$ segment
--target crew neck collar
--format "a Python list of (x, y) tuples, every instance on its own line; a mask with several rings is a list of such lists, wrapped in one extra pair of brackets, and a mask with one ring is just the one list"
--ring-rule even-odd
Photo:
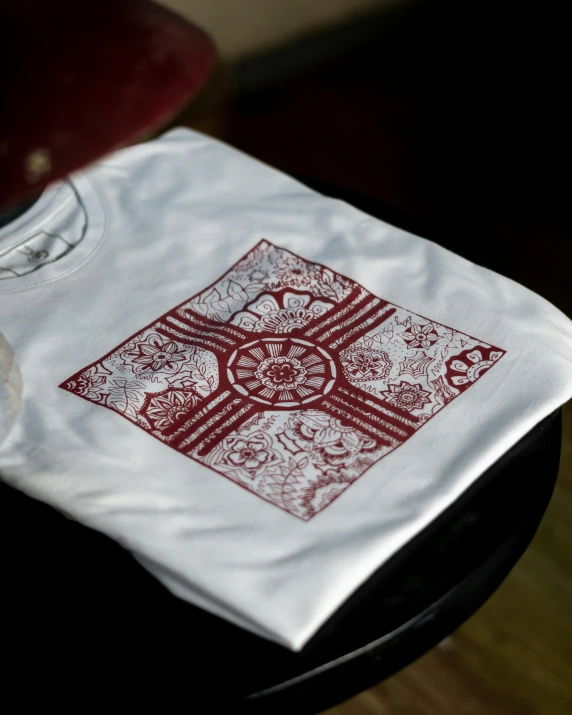
[(92, 255), (102, 240), (105, 230), (105, 213), (101, 202), (91, 182), (85, 173), (73, 175), (68, 181), (58, 183), (46, 189), (40, 197), (27, 211), (10, 223), (0, 229), (0, 254), (42, 233), (50, 233), (50, 228), (57, 220), (59, 213), (73, 201), (83, 216), (81, 235), (77, 243), (66, 253), (55, 261), (41, 265), (38, 269), (20, 276), (14, 276), (0, 281), (0, 293), (7, 293), (27, 289), (57, 280), (80, 268)]

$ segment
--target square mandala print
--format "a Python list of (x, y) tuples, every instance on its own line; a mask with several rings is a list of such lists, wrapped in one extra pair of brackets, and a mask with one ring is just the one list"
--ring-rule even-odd
[(353, 281), (263, 240), (213, 285), (173, 309), (92, 364), (65, 381), (60, 387), (96, 404), (113, 410), (172, 448), (305, 521), (326, 507), (376, 462), (409, 439), (429, 419), (467, 389), (501, 358), (504, 351), (378, 298)]

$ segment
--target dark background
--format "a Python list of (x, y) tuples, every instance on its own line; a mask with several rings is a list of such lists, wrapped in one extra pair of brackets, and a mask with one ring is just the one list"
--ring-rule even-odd
[[(419, 0), (389, 8), (236, 63), (222, 63), (202, 97), (175, 122), (204, 130), (279, 168), (318, 185), (334, 184), (367, 197), (390, 220), (407, 221), (413, 230), (522, 283), (572, 315), (572, 208), (570, 198), (570, 32), (563, 3), (487, 2), (472, 3)], [(565, 407), (563, 451), (558, 486), (542, 526), (524, 558), (488, 604), (439, 647), (395, 677), (331, 711), (331, 715), (562, 715), (572, 712), (572, 622), (572, 408)]]
[(196, 124), (272, 165), (299, 176), (331, 182), (379, 200), (411, 216), (425, 231), (463, 255), (487, 264), (546, 296), (568, 314), (572, 313), (570, 163), (570, 34), (562, 3), (490, 2), (468, 3), (433, 0), (418, 0), (372, 14), (320, 35), (306, 37), (292, 44), (222, 69), (205, 94), (217, 94), (217, 102), (200, 101), (176, 122)]

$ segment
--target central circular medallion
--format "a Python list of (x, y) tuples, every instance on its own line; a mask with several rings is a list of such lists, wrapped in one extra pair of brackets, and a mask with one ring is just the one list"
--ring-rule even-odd
[(293, 408), (313, 402), (327, 394), (333, 388), (336, 378), (336, 366), (331, 356), (322, 348), (310, 342), (295, 338), (276, 338), (257, 339), (236, 349), (230, 357), (227, 368), (227, 376), (233, 388), (241, 394), (263, 404), (280, 408)]
[(306, 381), (307, 370), (298, 359), (285, 356), (265, 358), (259, 365), (255, 373), (255, 377), (259, 379), (263, 385), (269, 388), (278, 391), (289, 389), (296, 389), (299, 385), (303, 385)]

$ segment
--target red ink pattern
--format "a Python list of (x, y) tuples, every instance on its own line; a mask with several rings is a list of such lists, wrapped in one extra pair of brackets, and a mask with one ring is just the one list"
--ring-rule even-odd
[(504, 351), (378, 298), (353, 281), (263, 240), (213, 285), (172, 310), (91, 365), (66, 380), (60, 387), (96, 404), (112, 409), (167, 445), (305, 521), (326, 507), (377, 461), (412, 437), (428, 420), (474, 383), (503, 356)]

